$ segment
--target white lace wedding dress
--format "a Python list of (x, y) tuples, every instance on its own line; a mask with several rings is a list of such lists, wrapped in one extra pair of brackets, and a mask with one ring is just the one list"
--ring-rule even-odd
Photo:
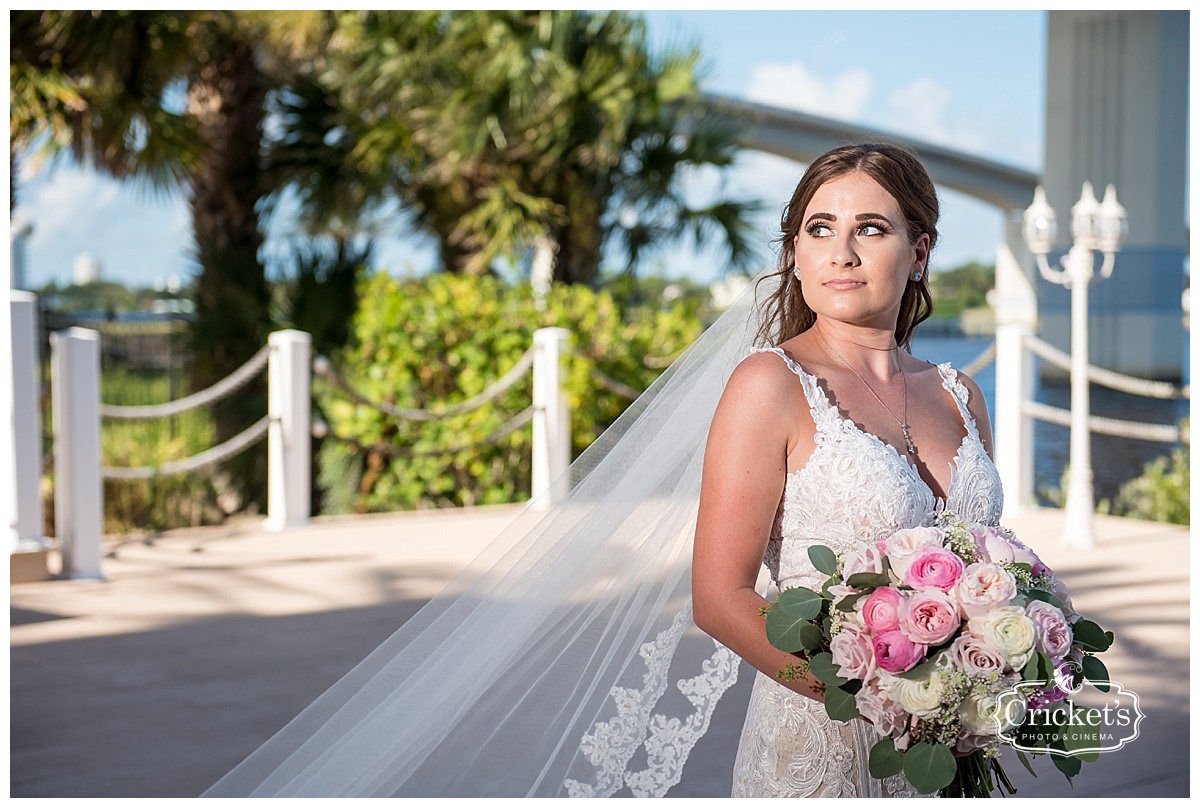
[[(814, 570), (806, 551), (811, 544), (823, 544), (842, 554), (897, 530), (930, 524), (937, 513), (948, 508), (967, 520), (998, 524), (1003, 500), (999, 475), (982, 445), (974, 421), (967, 408), (968, 393), (949, 364), (937, 366), (945, 388), (957, 404), (966, 431), (955, 459), (946, 502), (937, 499), (917, 471), (892, 447), (864, 432), (832, 406), (815, 378), (778, 348), (772, 348), (799, 377), (816, 426), (816, 447), (805, 467), (788, 475), (765, 560), (776, 586), (819, 586), (825, 576)], [(869, 777), (866, 756), (878, 737), (866, 721), (831, 722), (822, 704), (798, 694), (759, 672), (754, 683), (734, 771), (733, 797), (882, 797), (917, 796), (901, 775), (879, 781)]]

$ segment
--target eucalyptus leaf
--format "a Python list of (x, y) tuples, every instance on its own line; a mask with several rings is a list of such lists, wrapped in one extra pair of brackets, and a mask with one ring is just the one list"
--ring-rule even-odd
[(829, 548), (821, 545), (815, 545), (808, 548), (808, 555), (810, 560), (818, 571), (828, 575), (835, 575), (837, 568), (837, 561), (835, 553)]
[(882, 779), (899, 773), (903, 770), (904, 754), (896, 749), (893, 738), (886, 736), (873, 745), (869, 753), (868, 762), (869, 773), (876, 779)]
[(904, 754), (903, 771), (908, 780), (919, 793), (926, 794), (932, 793), (950, 784), (955, 777), (957, 766), (953, 755), (947, 746), (939, 743), (920, 742), (915, 744)]
[(859, 592), (844, 597), (837, 602), (835, 608), (841, 612), (850, 612), (854, 611), (857, 603), (860, 599), (868, 596), (869, 592)]
[[(1067, 777), (1069, 781), (1080, 772), (1082, 765), (1082, 761), (1075, 757), (1052, 753), (1051, 756), (1054, 766)], [(1057, 740), (1051, 744), (1051, 749), (1056, 749), (1062, 752), (1066, 752), (1065, 743), (1061, 740)]]
[(854, 695), (839, 687), (829, 687), (825, 695), (825, 705), (827, 713), (831, 719), (839, 721), (848, 721), (858, 717), (859, 713)]
[(1112, 643), (1111, 633), (1106, 633), (1094, 622), (1087, 620), (1078, 620), (1072, 627), (1074, 641), (1088, 650), (1100, 652), (1108, 650)]
[(892, 582), (889, 577), (882, 574), (866, 572), (861, 572), (850, 575), (846, 582), (851, 587), (859, 590), (872, 589), (888, 585)]
[(1022, 671), (1022, 678), (1026, 681), (1032, 682), (1038, 680), (1038, 676), (1039, 661), (1036, 654), (1031, 656)]
[(1036, 778), (1037, 775), (1024, 751), (1017, 749), (1016, 754), (1018, 758), (1030, 775)]
[(794, 653), (804, 650), (805, 646), (801, 634), (803, 627), (812, 627), (811, 621), (789, 615), (781, 609), (773, 608), (768, 613), (765, 623), (767, 637), (772, 646), (788, 653)]
[(820, 613), (824, 600), (821, 595), (806, 587), (797, 587), (783, 591), (779, 596), (772, 612), (781, 611), (793, 617), (809, 620), (817, 618)]
[(809, 661), (810, 670), (814, 677), (828, 685), (836, 687), (846, 683), (846, 679), (837, 674), (838, 666), (833, 661), (832, 655), (826, 651), (812, 656)]
[(903, 673), (896, 675), (900, 678), (911, 680), (918, 680), (923, 678), (929, 674), (935, 667), (935, 661), (930, 659)]
[(1031, 589), (1026, 592), (1028, 598), (1045, 602), (1062, 610), (1063, 606), (1063, 602), (1052, 594), (1040, 589)]
[(1109, 677), (1109, 673), (1106, 667), (1101, 660), (1093, 656), (1085, 655), (1082, 662), (1083, 675), (1088, 680), (1094, 683), (1098, 690), (1105, 692), (1110, 692)]
[(799, 638), (803, 645), (803, 650), (809, 652), (820, 649), (824, 643), (824, 635), (819, 627), (810, 623), (810, 624), (803, 626), (799, 629)]

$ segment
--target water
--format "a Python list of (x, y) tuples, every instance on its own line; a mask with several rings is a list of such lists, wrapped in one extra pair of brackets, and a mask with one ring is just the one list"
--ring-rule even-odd
[[(1145, 464), (1169, 453), (1179, 445), (1093, 434), (1091, 440), (1091, 449), (1096, 500), (1115, 497), (1123, 483), (1140, 474)], [(1190, 401), (1184, 400), (1163, 400), (1131, 395), (1093, 384), (1090, 391), (1091, 413), (1095, 415), (1144, 422), (1175, 424), (1188, 415)], [(1059, 486), (1069, 457), (1070, 429), (1066, 427), (1037, 420), (1034, 427), (1035, 489), (1042, 504), (1048, 504), (1044, 492), (1049, 488)], [(957, 368), (965, 368), (991, 344), (991, 336), (918, 336), (914, 338), (913, 355), (938, 363), (949, 361)], [(1070, 407), (1070, 382), (1037, 382), (1034, 398), (1039, 402), (1065, 409)], [(993, 363), (971, 377), (979, 384), (988, 403), (989, 412), (995, 413), (995, 367)]]

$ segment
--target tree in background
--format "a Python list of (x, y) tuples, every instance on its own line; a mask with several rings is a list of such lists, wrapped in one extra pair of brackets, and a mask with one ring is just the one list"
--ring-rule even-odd
[(746, 217), (751, 205), (729, 200), (694, 208), (680, 195), (679, 180), (689, 169), (730, 165), (737, 150), (736, 132), (700, 116), (695, 71), (696, 55), (652, 57), (640, 19), (623, 12), (371, 12), (342, 12), (325, 67), (313, 76), (324, 94), (294, 95), (288, 99), (293, 119), (322, 120), (322, 135), (306, 145), (325, 144), (346, 159), (352, 173), (309, 172), (302, 199), (352, 198), (378, 205), (389, 198), (402, 200), (420, 229), (436, 239), (445, 271), (479, 274), (491, 271), (497, 261), (521, 262), (538, 243), (555, 252), (554, 279), (596, 285), (602, 256), (609, 255), (629, 270), (648, 251), (690, 235), (700, 240), (719, 233), (735, 266), (751, 257)]

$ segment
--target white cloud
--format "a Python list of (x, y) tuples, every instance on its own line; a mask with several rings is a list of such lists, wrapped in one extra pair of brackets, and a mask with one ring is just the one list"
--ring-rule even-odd
[(800, 61), (789, 63), (757, 63), (752, 67), (750, 81), (745, 96), (751, 101), (821, 116), (855, 121), (861, 117), (871, 93), (872, 78), (866, 69), (856, 68), (832, 77), (819, 76)]
[(29, 241), (32, 247), (47, 246), (58, 242), (73, 231), (77, 232), (82, 223), (90, 222), (105, 215), (116, 215), (121, 190), (117, 184), (92, 172), (82, 171), (72, 166), (61, 165), (53, 168), (48, 176), (31, 178), (25, 189), (18, 188), (18, 213), (35, 225)]
[(896, 91), (889, 97), (889, 114), (885, 126), (891, 130), (930, 142), (949, 146), (966, 152), (983, 152), (988, 144), (989, 137), (972, 122), (960, 119), (947, 121), (948, 111), (952, 108), (953, 96), (949, 89), (935, 80), (927, 77), (922, 77)]

